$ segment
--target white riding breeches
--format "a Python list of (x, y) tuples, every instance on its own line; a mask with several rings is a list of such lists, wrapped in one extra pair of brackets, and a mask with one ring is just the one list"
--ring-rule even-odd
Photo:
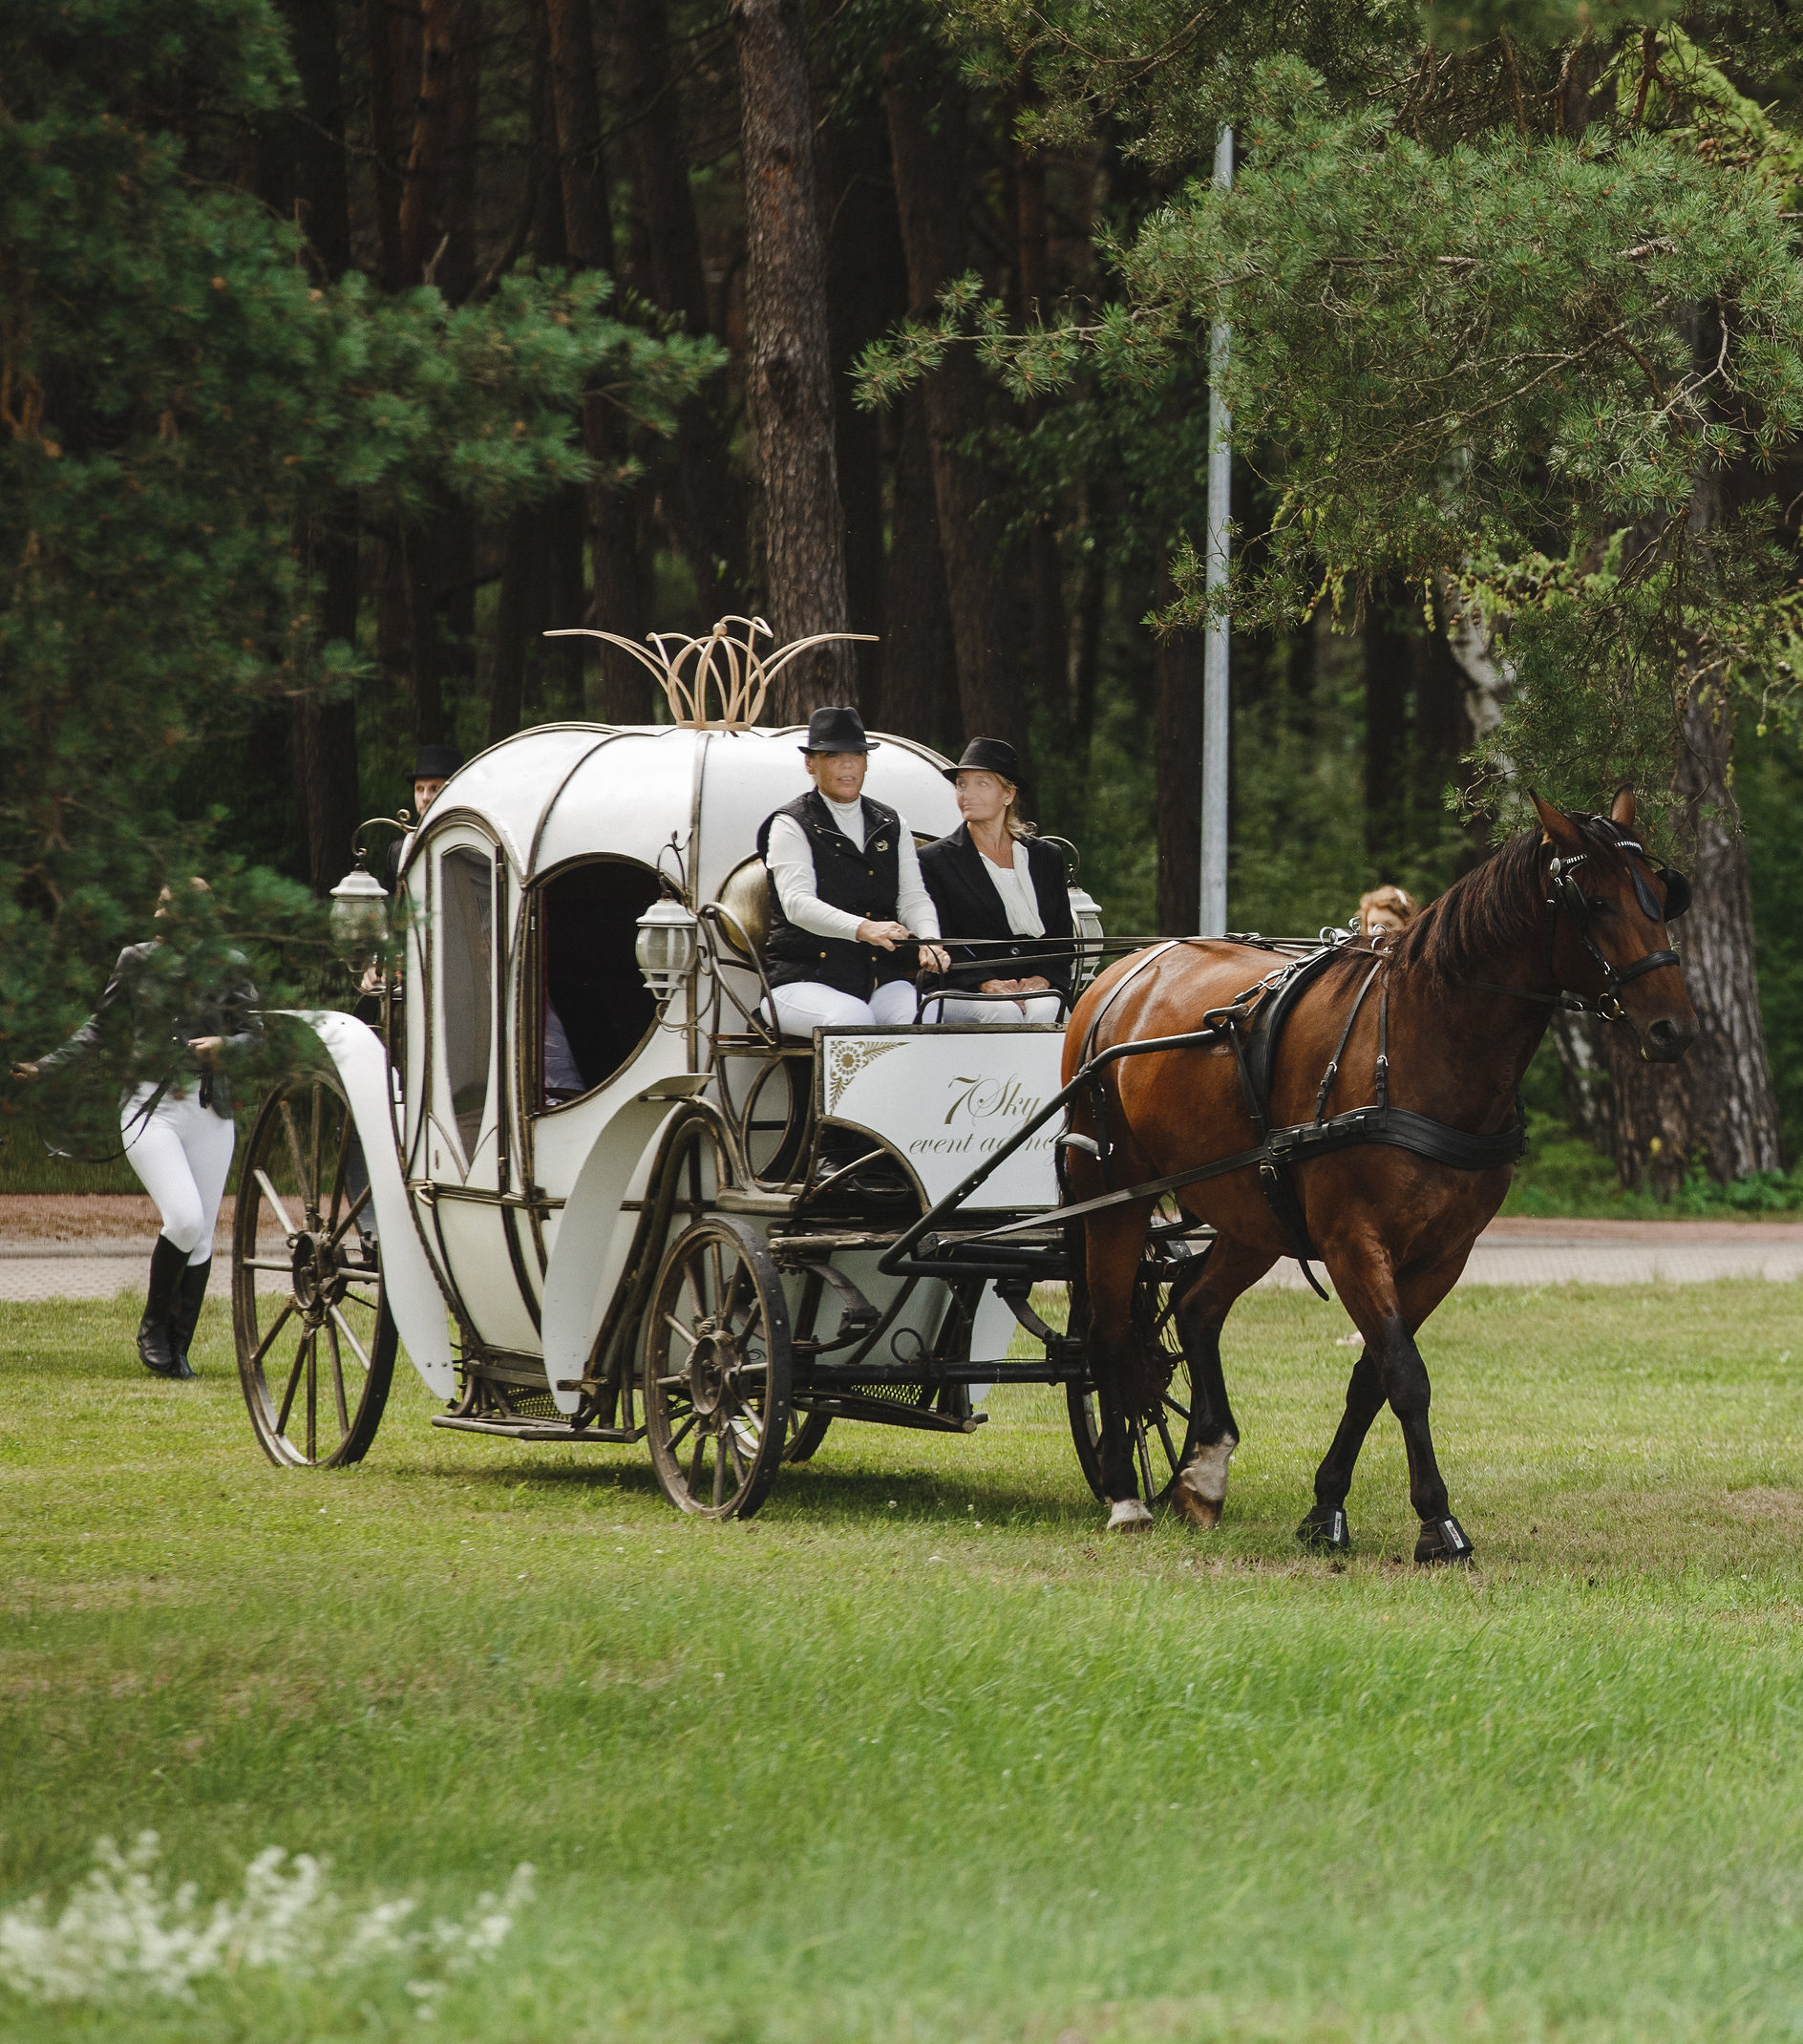
[(922, 1014), (922, 1022), (969, 1025), (984, 1024), (1011, 1025), (1055, 1023), (1060, 1019), (1060, 995), (1049, 990), (1017, 997), (959, 995), (928, 996)]
[(142, 1111), (157, 1088), (146, 1082), (128, 1095), (121, 1106), (121, 1131), (127, 1159), (160, 1213), (162, 1236), (187, 1253), (190, 1266), (203, 1265), (212, 1256), (215, 1226), (235, 1147), (235, 1121), (201, 1105), (198, 1091), (181, 1096), (167, 1091), (147, 1117)]
[(910, 1025), (916, 1020), (916, 989), (910, 980), (896, 980), (878, 987), (868, 1002), (816, 982), (794, 982), (772, 990), (776, 1025), (784, 1035), (806, 1037), (817, 1027), (841, 1028)]

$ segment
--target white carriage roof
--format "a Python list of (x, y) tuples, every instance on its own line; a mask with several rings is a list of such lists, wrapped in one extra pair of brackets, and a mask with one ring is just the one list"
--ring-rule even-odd
[[(586, 723), (538, 726), (494, 745), (458, 771), (434, 804), (434, 823), (454, 814), (472, 816), (495, 835), (518, 873), (529, 880), (576, 858), (612, 856), (654, 865), (674, 834), (701, 902), (713, 898), (727, 875), (753, 852), (762, 820), (809, 786), (797, 748), (806, 727), (699, 730), (682, 726), (617, 727)], [(942, 756), (912, 740), (877, 733), (865, 792), (898, 809), (911, 829), (937, 837), (956, 828), (961, 819)]]

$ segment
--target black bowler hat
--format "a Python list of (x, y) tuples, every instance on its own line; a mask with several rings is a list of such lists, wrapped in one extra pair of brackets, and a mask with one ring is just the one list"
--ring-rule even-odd
[(417, 748), (413, 778), (447, 780), (465, 763), (461, 752), (453, 744), (422, 744)]
[(868, 740), (859, 713), (846, 705), (817, 708), (810, 716), (806, 744), (800, 749), (806, 754), (865, 754), (878, 749), (878, 741)]
[(979, 737), (969, 741), (958, 765), (944, 770), (945, 777), (954, 781), (962, 771), (980, 771), (988, 773), (1011, 784), (1018, 784), (1022, 777), (1017, 753), (1011, 744), (1002, 739)]

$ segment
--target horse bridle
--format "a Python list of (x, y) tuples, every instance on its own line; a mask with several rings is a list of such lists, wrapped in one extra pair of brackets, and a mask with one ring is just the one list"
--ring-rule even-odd
[[(1548, 867), (1548, 971), (1557, 978), (1553, 961), (1561, 908), (1578, 938), (1603, 976), (1601, 991), (1589, 996), (1568, 989), (1553, 994), (1472, 981), (1478, 990), (1512, 994), (1612, 1022), (1627, 1020), (1618, 996), (1620, 989), (1646, 973), (1681, 963), (1677, 951), (1667, 948), (1652, 951), (1623, 969), (1607, 959), (1590, 932), (1591, 908), (1576, 870), (1589, 861), (1589, 852), (1566, 856), (1555, 854)], [(1668, 924), (1688, 911), (1694, 894), (1688, 876), (1669, 865), (1654, 865), (1650, 855), (1638, 841), (1615, 836), (1612, 847), (1630, 855), (1627, 862), (1639, 907), (1655, 924)], [(1644, 863), (1666, 890), (1664, 909), (1655, 898), (1636, 859)], [(1604, 818), (1587, 820), (1613, 829)]]

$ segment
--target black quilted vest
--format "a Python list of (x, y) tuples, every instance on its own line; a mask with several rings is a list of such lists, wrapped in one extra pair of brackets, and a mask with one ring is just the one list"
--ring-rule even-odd
[[(765, 820), (757, 832), (757, 854), (767, 857), (770, 830), (775, 815), (787, 815), (801, 824), (813, 855), (817, 898), (864, 921), (894, 921), (898, 913), (901, 821), (898, 812), (867, 797), (860, 797), (866, 839), (861, 851), (839, 830), (817, 789), (812, 789)], [(770, 887), (770, 934), (765, 947), (766, 974), (773, 987), (803, 981), (818, 983), (865, 1001), (880, 984), (913, 976), (917, 959), (912, 949), (890, 952), (851, 941), (819, 937), (792, 924), (784, 914), (774, 884)]]

